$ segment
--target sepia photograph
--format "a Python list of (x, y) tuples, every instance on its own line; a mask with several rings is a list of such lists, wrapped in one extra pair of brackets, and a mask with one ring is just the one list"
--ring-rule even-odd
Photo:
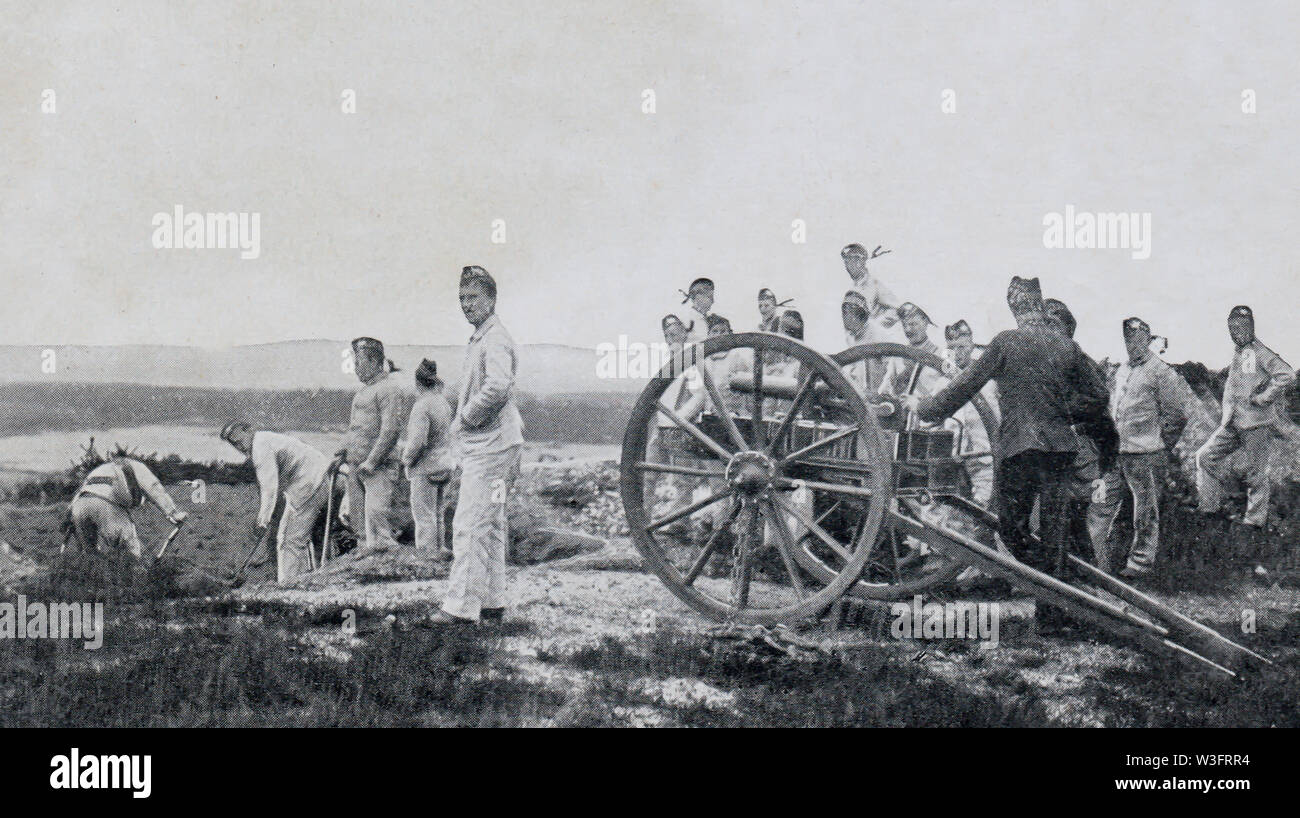
[[(6, 289), (0, 344), (0, 726), (63, 729), (30, 786), (56, 801), (64, 790), (119, 789), (148, 800), (167, 778), (148, 732), (114, 750), (115, 731), (149, 727), (202, 754), (211, 728), (1102, 728), (1107, 751), (1069, 750), (1075, 732), (1050, 735), (1088, 790), (1249, 791), (1267, 752), (1246, 750), (1254, 733), (1191, 739), (1110, 729), (1300, 727), (1300, 330), (1292, 320), (1300, 260), (1290, 232), (1300, 214), (1299, 5), (1287, 2), (630, 0), (285, 2), (5, 0), (0, 34), (0, 261)], [(274, 739), (310, 747), (314, 735), (298, 729)]]

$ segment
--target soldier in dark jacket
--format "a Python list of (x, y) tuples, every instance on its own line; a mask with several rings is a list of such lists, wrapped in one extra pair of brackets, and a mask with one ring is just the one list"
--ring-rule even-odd
[[(1018, 328), (997, 334), (982, 356), (933, 397), (905, 401), (921, 420), (935, 422), (950, 416), (966, 403), (990, 380), (996, 381), (1001, 403), (1000, 447), (996, 481), (999, 504), (999, 534), (1011, 553), (1021, 562), (1048, 573), (1060, 574), (1064, 549), (1077, 550), (1070, 533), (1069, 517), (1070, 483), (1079, 446), (1075, 426), (1104, 416), (1109, 395), (1100, 374), (1077, 344), (1049, 325), (1038, 280), (1013, 277), (1006, 297)], [(1063, 624), (1062, 612), (1040, 604), (1040, 623), (1050, 628)], [(1030, 519), (1036, 501), (1040, 504), (1040, 549), (1031, 545)]]

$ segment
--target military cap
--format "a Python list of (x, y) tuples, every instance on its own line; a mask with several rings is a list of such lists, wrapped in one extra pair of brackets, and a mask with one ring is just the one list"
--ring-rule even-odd
[(240, 420), (235, 420), (227, 423), (222, 429), (220, 433), (220, 438), (225, 441), (229, 442), (236, 431), (247, 431), (251, 429), (249, 424)]
[(475, 265), (463, 267), (460, 279), (460, 288), (472, 283), (478, 283), (482, 285), (489, 295), (495, 298), (497, 290), (497, 286), (495, 280), (485, 268)]
[(728, 319), (719, 315), (711, 314), (706, 317), (707, 326), (710, 331), (719, 326), (724, 326), (729, 333), (733, 330)]
[(384, 346), (382, 342), (376, 339), (369, 337), (358, 337), (351, 342), (352, 349), (356, 352), (373, 352), (382, 357), (385, 353)]
[(842, 257), (856, 256), (869, 257), (869, 253), (864, 246), (858, 243), (850, 243), (842, 249), (841, 254)]
[(664, 316), (661, 322), (661, 329), (666, 332), (669, 327), (674, 324), (686, 328), (682, 320), (674, 314), (669, 314)]
[(1007, 296), (1008, 306), (1013, 314), (1041, 313), (1045, 312), (1045, 307), (1038, 278), (1025, 279), (1014, 275), (1008, 287)]
[(777, 301), (774, 292), (769, 288), (765, 288), (759, 289), (757, 299), (760, 300), (769, 299), (773, 301)]
[(1144, 332), (1148, 335), (1151, 335), (1151, 329), (1148, 323), (1137, 317), (1131, 317), (1124, 320), (1122, 326), (1123, 336), (1126, 340), (1139, 332)]
[(845, 294), (842, 302), (842, 306), (848, 306), (860, 309), (865, 315), (870, 312), (868, 303), (864, 295), (859, 290), (850, 289)]
[(933, 324), (933, 323), (926, 312), (911, 302), (905, 302), (897, 308), (896, 312), (899, 318), (904, 320), (916, 315), (918, 315), (925, 319), (928, 324)]
[(687, 290), (683, 292), (684, 298), (682, 302), (684, 304), (688, 303), (698, 288), (706, 287), (710, 290), (714, 289), (714, 282), (710, 279), (703, 276), (692, 281)]
[(944, 333), (946, 341), (951, 341), (963, 336), (973, 338), (973, 333), (971, 327), (965, 319), (960, 319), (954, 323), (945, 327)]
[(1249, 306), (1243, 305), (1238, 305), (1233, 307), (1229, 314), (1229, 320), (1236, 318), (1240, 318), (1253, 321), (1253, 311)]

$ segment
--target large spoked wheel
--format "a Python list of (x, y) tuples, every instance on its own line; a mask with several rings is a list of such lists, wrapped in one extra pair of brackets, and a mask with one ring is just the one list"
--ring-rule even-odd
[[(698, 611), (720, 621), (767, 625), (815, 617), (848, 590), (866, 565), (890, 501), (890, 463), (882, 443), (882, 431), (861, 397), (835, 362), (785, 335), (747, 333), (711, 338), (686, 349), (684, 361), (669, 361), (639, 396), (623, 440), (621, 491), (631, 537), (638, 550), (671, 592)], [(798, 567), (799, 532), (807, 532), (835, 557), (837, 570), (821, 579)], [(854, 506), (859, 526), (833, 531), (814, 519), (812, 508), (838, 499)], [(684, 537), (671, 529), (704, 519), (702, 526)], [(682, 400), (681, 389), (696, 398)], [(827, 471), (826, 462), (841, 468)]]
[[(895, 431), (908, 423), (899, 399), (908, 394), (931, 394), (949, 379), (943, 372), (943, 360), (937, 355), (899, 344), (870, 344), (854, 347), (832, 356), (835, 363), (853, 375), (872, 413), (887, 418), (884, 426)], [(898, 533), (887, 514), (866, 566), (848, 592), (855, 597), (878, 600), (906, 599), (919, 592), (953, 581), (968, 567)], [(958, 507), (944, 503), (942, 493), (899, 491), (893, 500), (895, 512), (935, 526), (950, 528), (979, 539), (988, 527)], [(818, 537), (806, 533), (799, 537), (795, 561), (819, 582), (829, 583), (841, 569), (842, 561), (823, 547)], [(854, 529), (866, 524), (852, 504), (835, 501), (814, 507), (817, 518), (834, 527)], [(982, 395), (978, 395), (970, 402), (991, 444), (985, 453), (991, 457), (996, 450), (998, 422), (995, 412)], [(870, 388), (873, 368), (886, 376), (878, 391)], [(894, 432), (886, 431), (882, 446), (894, 457)]]

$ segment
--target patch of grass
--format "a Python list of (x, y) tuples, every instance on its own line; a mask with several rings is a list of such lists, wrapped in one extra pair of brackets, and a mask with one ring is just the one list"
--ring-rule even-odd
[(0, 726), (138, 727), (143, 726), (348, 726), (389, 727), (430, 725), (509, 726), (549, 717), (563, 705), (562, 695), (519, 680), (492, 659), (499, 646), (495, 638), (484, 633), (427, 631), (376, 634), (344, 661), (304, 645), (296, 632), (273, 631), (256, 624), (220, 623), (177, 630), (135, 620), (114, 622), (107, 630), (102, 649), (91, 652), (65, 641), (11, 640), (0, 643)]
[[(595, 674), (599, 682), (587, 693), (614, 707), (649, 705), (666, 712), (677, 723), (694, 726), (864, 727), (869, 726), (1026, 726), (1046, 724), (1046, 715), (1032, 690), (1009, 698), (972, 694), (928, 673), (923, 666), (856, 649), (852, 657), (817, 656), (807, 661), (776, 654), (743, 643), (721, 642), (662, 628), (628, 642), (607, 637), (597, 644), (559, 655), (549, 654), (552, 661)], [(661, 680), (673, 677), (699, 678), (734, 697), (735, 707), (724, 710), (702, 702), (672, 706), (638, 691), (645, 679)]]

